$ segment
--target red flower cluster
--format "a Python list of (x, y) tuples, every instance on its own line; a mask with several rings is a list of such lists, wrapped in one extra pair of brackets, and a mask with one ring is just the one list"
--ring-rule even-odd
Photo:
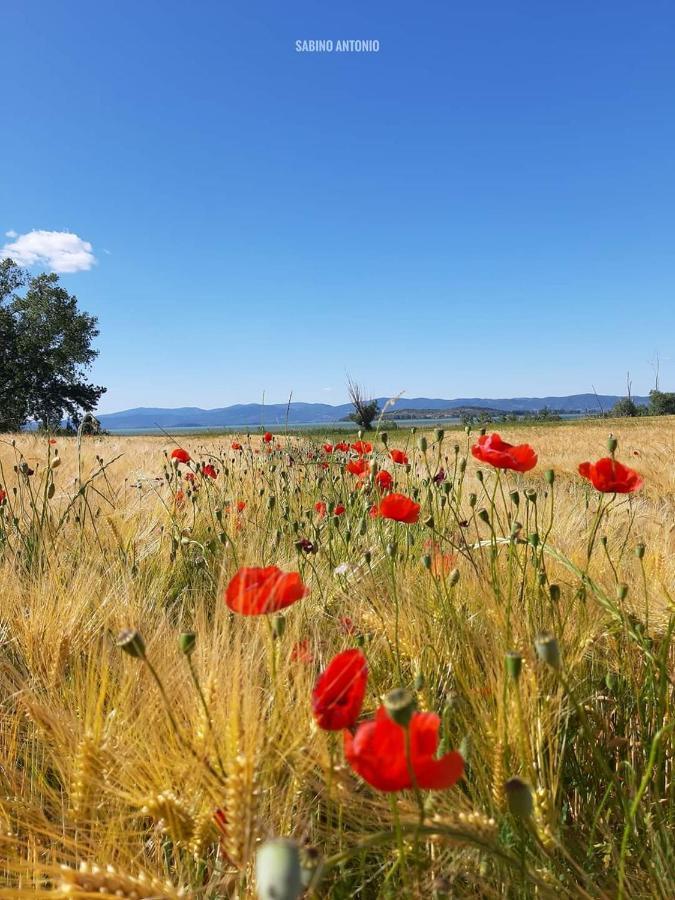
[(202, 476), (216, 479), (218, 474), (216, 468), (211, 464), (206, 464), (201, 467)]
[(340, 442), (336, 444), (335, 443), (334, 450), (339, 451), (344, 453), (348, 452), (349, 448), (349, 444), (345, 442)]
[(273, 440), (273, 435), (271, 432), (267, 431), (268, 432), (265, 432), (262, 439), (265, 444), (270, 444)]
[(473, 456), (480, 461), (501, 469), (506, 469), (521, 472), (526, 472), (532, 469), (537, 463), (537, 455), (529, 444), (513, 445), (502, 440), (499, 434), (495, 433), (489, 435), (482, 435), (471, 449)]
[(302, 581), (298, 572), (287, 573), (274, 566), (240, 568), (228, 585), (225, 596), (227, 605), (232, 611), (245, 615), (258, 615), (276, 612), (289, 606), (309, 593), (309, 589)]
[(595, 463), (585, 462), (579, 465), (578, 470), (581, 476), (589, 480), (598, 491), (605, 493), (631, 493), (643, 487), (643, 478), (635, 471), (610, 457), (605, 457)]
[(415, 524), (419, 519), (420, 505), (405, 495), (398, 493), (390, 493), (381, 500), (378, 507), (378, 512), (379, 516), (407, 524)]
[(334, 657), (317, 681), (312, 694), (312, 707), (315, 720), (322, 729), (334, 731), (353, 726), (360, 714), (366, 689), (368, 672), (366, 658), (359, 649), (351, 649), (343, 652)]

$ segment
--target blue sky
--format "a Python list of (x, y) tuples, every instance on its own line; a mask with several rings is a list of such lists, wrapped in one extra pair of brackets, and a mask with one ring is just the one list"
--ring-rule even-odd
[[(64, 273), (63, 282), (101, 322), (94, 379), (108, 387), (101, 411), (144, 405), (209, 407), (265, 399), (344, 402), (347, 370), (375, 395), (442, 396), (503, 396), (622, 391), (629, 368), (636, 394), (653, 386), (653, 359), (661, 355), (661, 387), (675, 389), (675, 57), (675, 7), (667, 2), (424, 2), (217, 2), (37, 0), (3, 8), (3, 135), (0, 141), (0, 236), (9, 245), (34, 230), (70, 232), (91, 245), (78, 272)], [(297, 53), (296, 39), (378, 39), (380, 53)]]

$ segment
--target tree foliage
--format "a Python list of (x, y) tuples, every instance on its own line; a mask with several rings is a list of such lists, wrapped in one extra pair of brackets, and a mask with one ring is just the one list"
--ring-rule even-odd
[(0, 262), (0, 431), (18, 430), (31, 419), (50, 429), (58, 428), (64, 416), (78, 422), (83, 413), (94, 410), (105, 388), (88, 382), (84, 376), (98, 354), (91, 344), (98, 334), (96, 318), (78, 309), (77, 298), (61, 287), (57, 274), (40, 274), (31, 278), (10, 259)]
[(675, 393), (671, 392), (663, 392), (655, 389), (650, 392), (649, 412), (653, 415), (675, 415)]
[(372, 399), (367, 399), (365, 392), (361, 386), (348, 377), (348, 393), (351, 401), (354, 407), (354, 412), (350, 414), (350, 418), (366, 431), (372, 429), (372, 424), (379, 412), (378, 402)]

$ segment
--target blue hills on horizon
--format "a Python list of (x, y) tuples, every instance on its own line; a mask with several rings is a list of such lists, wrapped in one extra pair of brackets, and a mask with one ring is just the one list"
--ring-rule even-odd
[[(343, 421), (353, 409), (351, 403), (335, 405), (294, 401), (290, 403), (270, 404), (253, 403), (233, 405), (214, 409), (204, 409), (197, 407), (168, 408), (140, 407), (97, 416), (104, 428), (110, 430), (166, 428), (274, 427), (286, 424), (293, 425), (329, 424)], [(418, 410), (487, 409), (504, 413), (536, 413), (545, 407), (557, 413), (608, 412), (621, 397), (617, 395), (597, 395), (592, 392), (556, 397), (524, 397), (497, 399), (473, 398), (440, 399), (422, 398), (399, 398), (393, 405), (390, 398), (376, 398), (380, 409), (389, 402), (388, 412), (395, 413), (397, 409)], [(637, 404), (648, 404), (649, 397), (633, 397)]]

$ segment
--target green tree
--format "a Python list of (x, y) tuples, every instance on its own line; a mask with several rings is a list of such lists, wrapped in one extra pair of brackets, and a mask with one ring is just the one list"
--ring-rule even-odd
[(96, 318), (78, 309), (76, 297), (61, 287), (57, 274), (41, 274), (30, 278), (9, 259), (0, 264), (0, 430), (16, 430), (32, 419), (51, 429), (58, 428), (64, 416), (78, 422), (83, 413), (94, 410), (105, 388), (91, 384), (84, 377), (97, 355), (91, 344), (98, 334)]
[(612, 415), (618, 417), (636, 417), (644, 414), (646, 408), (642, 406), (638, 406), (632, 399), (631, 397), (626, 397), (619, 400), (612, 409)]
[(671, 392), (663, 392), (655, 389), (650, 392), (649, 411), (651, 415), (675, 415), (675, 393)]
[(366, 399), (365, 393), (361, 387), (350, 378), (348, 378), (348, 391), (350, 399), (354, 407), (354, 412), (350, 414), (350, 418), (366, 431), (372, 429), (372, 424), (379, 412), (377, 401), (370, 399)]

